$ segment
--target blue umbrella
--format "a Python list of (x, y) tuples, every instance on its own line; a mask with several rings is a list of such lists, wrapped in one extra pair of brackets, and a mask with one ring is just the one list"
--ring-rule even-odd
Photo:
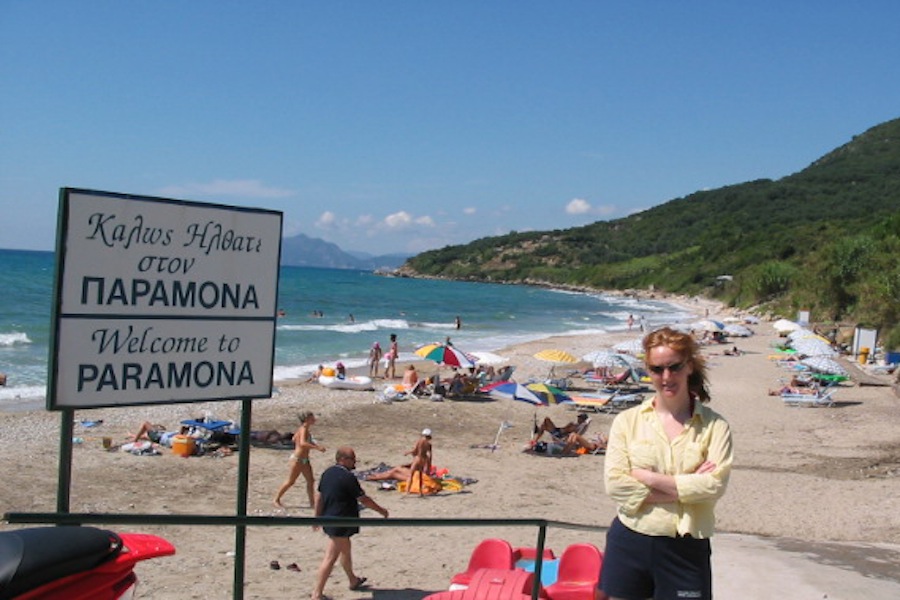
[(538, 395), (524, 385), (516, 382), (505, 382), (489, 388), (488, 394), (494, 398), (505, 399), (510, 399), (525, 402), (535, 405), (545, 404)]

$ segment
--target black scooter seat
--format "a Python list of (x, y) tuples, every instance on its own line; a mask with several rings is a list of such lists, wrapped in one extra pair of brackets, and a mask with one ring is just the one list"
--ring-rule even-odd
[(92, 569), (118, 555), (122, 548), (122, 539), (113, 532), (92, 527), (64, 526), (60, 527), (43, 527), (0, 532), (0, 600), (10, 600), (21, 594), (57, 579)]

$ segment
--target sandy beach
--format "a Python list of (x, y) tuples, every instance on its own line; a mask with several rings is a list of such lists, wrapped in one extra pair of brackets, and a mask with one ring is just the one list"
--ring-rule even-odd
[[(897, 597), (900, 592), (900, 456), (898, 400), (887, 386), (841, 385), (831, 408), (792, 408), (767, 393), (785, 374), (769, 358), (776, 335), (768, 323), (754, 326), (757, 336), (735, 341), (743, 356), (725, 356), (722, 351), (732, 346), (707, 346), (714, 408), (728, 419), (734, 432), (736, 460), (728, 492), (718, 505), (718, 533), (713, 542), (716, 598), (753, 598), (775, 577), (789, 598)], [(602, 489), (603, 456), (545, 457), (522, 452), (535, 416), (565, 423), (576, 415), (566, 406), (538, 407), (511, 401), (414, 400), (389, 404), (374, 403), (374, 392), (329, 390), (311, 382), (282, 386), (273, 398), (253, 402), (253, 429), (295, 430), (300, 410), (312, 410), (319, 416), (313, 434), (329, 451), (311, 457), (316, 475), (332, 463), (336, 446), (353, 445), (361, 468), (401, 464), (424, 426), (434, 430), (435, 464), (456, 476), (477, 479), (460, 493), (444, 493), (423, 499), (362, 484), (396, 518), (542, 518), (596, 526), (596, 532), (550, 528), (546, 545), (560, 554), (569, 543), (587, 541), (601, 547), (615, 508)], [(240, 420), (238, 402), (77, 411), (76, 420), (104, 421), (89, 429), (76, 423), (75, 434), (85, 440), (74, 448), (71, 511), (100, 513), (227, 514), (234, 512), (238, 456), (140, 456), (103, 450), (103, 436), (121, 444), (145, 419), (175, 428), (180, 420), (211, 412), (220, 419)], [(491, 527), (485, 529), (372, 527), (353, 538), (356, 571), (370, 580), (370, 589), (352, 593), (337, 568), (325, 592), (333, 598), (414, 600), (447, 588), (451, 575), (464, 569), (473, 546), (484, 537), (503, 537), (516, 546), (535, 546), (537, 529)], [(231, 598), (234, 534), (228, 527), (140, 527), (174, 542), (178, 555), (140, 564), (138, 598)], [(59, 415), (41, 410), (0, 413), (0, 461), (4, 471), (0, 502), (2, 512), (53, 512), (57, 493)], [(244, 598), (308, 597), (325, 543), (324, 535), (305, 526), (249, 528)], [(284, 511), (273, 508), (272, 497), (288, 471), (288, 451), (253, 447), (250, 453), (249, 515), (311, 517), (301, 484), (288, 492)], [(635, 335), (557, 337), (499, 350), (516, 366), (515, 379), (544, 378), (550, 365), (531, 356), (540, 349), (559, 348), (578, 356)], [(614, 415), (592, 414), (591, 433), (607, 432)], [(300, 572), (270, 569), (270, 561), (300, 566)], [(512, 426), (500, 434), (498, 449), (488, 450), (504, 420)], [(844, 585), (859, 585), (870, 592), (854, 596)], [(434, 364), (419, 363), (425, 376), (437, 369)], [(590, 389), (582, 380), (574, 379), (576, 387)]]

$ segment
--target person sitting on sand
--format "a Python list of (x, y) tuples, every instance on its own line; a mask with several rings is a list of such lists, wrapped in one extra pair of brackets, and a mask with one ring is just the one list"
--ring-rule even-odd
[(566, 440), (570, 434), (576, 433), (582, 436), (584, 435), (589, 424), (587, 413), (581, 412), (578, 414), (576, 422), (570, 422), (562, 427), (557, 427), (550, 418), (546, 417), (540, 426), (536, 426), (532, 440), (532, 445), (536, 443), (542, 436), (545, 432), (549, 432), (552, 438), (556, 440)]
[(312, 373), (306, 381), (307, 383), (318, 382), (320, 376), (323, 374), (324, 366), (320, 364), (317, 368), (315, 372)]
[(403, 388), (408, 392), (413, 392), (416, 388), (418, 386), (419, 380), (418, 374), (414, 365), (413, 364), (409, 364), (404, 372), (402, 383)]

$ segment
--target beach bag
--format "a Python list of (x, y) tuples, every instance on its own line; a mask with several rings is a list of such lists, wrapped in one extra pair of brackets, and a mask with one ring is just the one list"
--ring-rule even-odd
[[(409, 487), (409, 493), (420, 494), (420, 481), (423, 481), (422, 486), (422, 493), (426, 495), (432, 495), (436, 494), (443, 489), (440, 481), (426, 474), (422, 474), (421, 480), (418, 473), (413, 475), (412, 481)], [(407, 481), (402, 481), (397, 484), (397, 490), (402, 493), (407, 493)]]

